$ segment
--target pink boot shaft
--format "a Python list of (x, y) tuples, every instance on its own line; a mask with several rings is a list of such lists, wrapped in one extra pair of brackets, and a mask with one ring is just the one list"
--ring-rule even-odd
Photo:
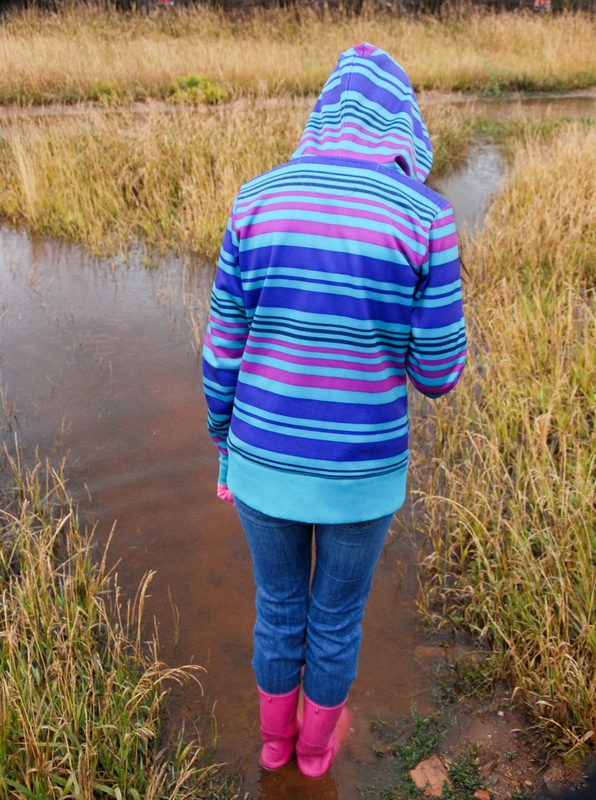
[(260, 699), (260, 726), (263, 745), (260, 758), (260, 763), (265, 769), (272, 770), (278, 769), (289, 761), (293, 757), (298, 731), (297, 710), (300, 686), (286, 694), (276, 695), (265, 693), (258, 687)]
[(320, 777), (329, 769), (347, 733), (350, 724), (351, 714), (345, 706), (345, 702), (333, 707), (320, 706), (312, 702), (304, 695), (304, 714), (302, 727), (296, 745), (296, 751), (299, 769), (305, 775), (311, 777)]

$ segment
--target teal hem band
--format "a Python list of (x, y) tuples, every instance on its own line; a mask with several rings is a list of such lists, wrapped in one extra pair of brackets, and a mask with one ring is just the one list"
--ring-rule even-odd
[(355, 523), (374, 519), (396, 512), (403, 504), (405, 499), (407, 467), (403, 467), (387, 474), (370, 478), (338, 479), (328, 479), (279, 471), (254, 463), (231, 451), (229, 455), (228, 474), (228, 487), (234, 496), (260, 512), (276, 518), (320, 524), (340, 524)]

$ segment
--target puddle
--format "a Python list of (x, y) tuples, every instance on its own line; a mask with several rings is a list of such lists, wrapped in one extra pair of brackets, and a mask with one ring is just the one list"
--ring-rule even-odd
[(461, 108), (466, 117), (474, 116), (499, 122), (503, 122), (518, 119), (565, 118), (572, 119), (596, 117), (596, 94), (593, 89), (589, 89), (560, 95), (510, 96), (489, 98), (477, 98), (469, 95), (437, 92), (422, 92), (419, 97), (421, 106), (447, 103)]
[(467, 233), (474, 235), (480, 231), (491, 199), (500, 187), (504, 176), (504, 167), (499, 151), (494, 145), (486, 143), (478, 143), (471, 148), (467, 160), (459, 169), (435, 182), (434, 187), (453, 204), (456, 223), (460, 235)]
[[(146, 572), (153, 571), (146, 621), (158, 620), (163, 660), (171, 666), (192, 662), (204, 665), (203, 697), (196, 687), (175, 692), (170, 707), (173, 718), (185, 717), (187, 729), (202, 719), (201, 735), (206, 745), (212, 740), (211, 710), (217, 723), (217, 759), (245, 768), (245, 790), (254, 798), (336, 798), (359, 800), (358, 786), (367, 786), (379, 772), (370, 720), (408, 714), (413, 702), (423, 714), (433, 710), (433, 681), (424, 669), (430, 648), (415, 616), (416, 554), (411, 541), (411, 512), (408, 506), (399, 512), (377, 570), (365, 618), (359, 674), (350, 696), (355, 731), (329, 777), (310, 783), (293, 767), (276, 775), (260, 774), (257, 697), (251, 667), (254, 592), (248, 550), (233, 509), (215, 498), (217, 454), (206, 433), (206, 410), (200, 387), (200, 368), (184, 297), (207, 299), (211, 280), (208, 270), (171, 258), (152, 271), (134, 262), (114, 268), (88, 256), (78, 247), (33, 238), (3, 226), (0, 230), (0, 381), (8, 406), (13, 410), (12, 431), (3, 430), (7, 442), (15, 432), (25, 454), (67, 458), (68, 486), (73, 497), (97, 521), (99, 538), (104, 542), (116, 523), (110, 554), (125, 594), (132, 595)], [(460, 224), (476, 227), (502, 172), (496, 151), (480, 144), (462, 171), (443, 182), (440, 187), (454, 203)]]

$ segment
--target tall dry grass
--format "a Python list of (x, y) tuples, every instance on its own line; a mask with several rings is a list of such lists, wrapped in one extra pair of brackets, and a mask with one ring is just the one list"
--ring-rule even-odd
[[(202, 749), (184, 742), (182, 734), (168, 751), (160, 740), (162, 716), (169, 686), (196, 678), (197, 667), (168, 668), (158, 660), (158, 641), (144, 630), (142, 612), (150, 575), (141, 583), (135, 601), (123, 609), (114, 580), (110, 576), (104, 559), (98, 559), (91, 539), (80, 529), (76, 510), (70, 502), (61, 473), (39, 463), (28, 469), (5, 452), (4, 478), (9, 476), (12, 489), (2, 498), (0, 556), (0, 796), (1, 800), (75, 798), (90, 800), (102, 796), (132, 800), (182, 800), (209, 795), (210, 790), (225, 785), (217, 767), (201, 766)], [(232, 788), (217, 797), (238, 798)]]
[[(0, 215), (27, 226), (28, 230), (79, 241), (95, 253), (122, 251), (140, 238), (153, 248), (193, 251), (211, 261), (215, 259), (234, 196), (243, 181), (287, 160), (296, 147), (311, 105), (298, 100), (266, 104), (249, 102), (224, 107), (206, 108), (177, 107), (175, 113), (91, 115), (82, 119), (51, 119), (23, 120), (0, 128)], [(471, 132), (449, 108), (432, 107), (427, 115), (436, 150), (437, 172), (462, 158)]]
[(427, 560), (421, 604), (426, 614), (438, 621), (449, 619), (490, 643), (503, 674), (510, 678), (541, 727), (557, 746), (573, 747), (592, 735), (596, 718), (596, 328), (596, 128), (568, 124), (550, 137), (519, 142), (506, 184), (495, 203), (482, 234), (467, 247), (467, 263), (472, 272), (467, 305), (471, 344), (470, 365), (454, 402), (437, 405), (437, 452), (431, 492), (426, 502), (433, 549)]
[(19, 13), (0, 19), (0, 103), (49, 103), (59, 101), (95, 100), (107, 104), (123, 104), (135, 99), (166, 98), (179, 80), (191, 75), (205, 76), (233, 98), (317, 94), (341, 51), (365, 39), (386, 49), (406, 68), (416, 88), (496, 92), (510, 88), (544, 90), (577, 88), (596, 85), (596, 30), (594, 16), (572, 15), (497, 14), (475, 11), (441, 20), (433, 18), (414, 19), (379, 12), (377, 5), (369, 4), (360, 17), (323, 14), (307, 9), (256, 11), (250, 16), (236, 17), (205, 7), (194, 9), (162, 9), (149, 16), (110, 14), (90, 9), (67, 11), (58, 15)]

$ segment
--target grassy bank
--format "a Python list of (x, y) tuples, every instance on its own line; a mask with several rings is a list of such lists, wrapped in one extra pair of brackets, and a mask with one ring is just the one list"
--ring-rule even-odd
[[(301, 101), (282, 103), (249, 103), (215, 108), (178, 107), (175, 113), (96, 115), (73, 119), (23, 120), (0, 128), (0, 215), (33, 231), (78, 241), (95, 253), (122, 251), (140, 238), (151, 247), (197, 252), (210, 261), (214, 261), (234, 195), (243, 181), (288, 159), (297, 145), (311, 106)], [(463, 157), (471, 134), (469, 129), (449, 108), (432, 106), (426, 115), (436, 151), (434, 175)]]
[(185, 745), (181, 737), (166, 751), (160, 741), (161, 719), (169, 685), (197, 679), (197, 667), (168, 669), (158, 660), (156, 639), (148, 649), (141, 618), (148, 579), (140, 586), (135, 603), (124, 610), (119, 606), (117, 589), (87, 536), (81, 530), (60, 474), (39, 464), (30, 471), (9, 458), (8, 471), (12, 485), (2, 498), (0, 557), (0, 800), (40, 800), (71, 797), (88, 800), (104, 797), (126, 800), (181, 800), (199, 797), (238, 798), (219, 768), (208, 766), (200, 747)]
[(481, 235), (467, 247), (467, 262), (472, 275), (467, 291), (471, 346), (471, 359), (455, 401), (437, 405), (437, 453), (431, 495), (426, 501), (433, 551), (428, 557), (421, 604), (426, 615), (443, 625), (446, 619), (480, 637), (491, 646), (496, 669), (510, 679), (540, 727), (557, 747), (570, 748), (590, 737), (596, 715), (596, 585), (593, 578), (596, 558), (596, 194), (593, 177), (596, 172), (596, 128), (569, 124), (548, 138), (535, 137), (518, 143), (506, 186), (500, 194)]
[[(0, 19), (0, 103), (34, 104), (88, 100), (111, 106), (151, 98), (207, 102), (243, 97), (300, 96), (317, 93), (342, 51), (364, 39), (386, 49), (405, 67), (417, 89), (457, 90), (493, 94), (508, 90), (557, 91), (596, 85), (596, 18), (580, 15), (496, 14), (476, 11), (440, 20), (433, 18), (413, 19), (382, 13), (372, 3), (359, 18), (317, 13), (309, 9), (256, 11), (251, 16), (236, 17), (205, 8), (186, 10), (175, 8), (156, 10), (150, 15), (107, 14), (94, 10), (68, 11), (59, 15), (27, 13), (14, 14)], [(203, 83), (189, 82), (190, 75), (203, 79)]]

